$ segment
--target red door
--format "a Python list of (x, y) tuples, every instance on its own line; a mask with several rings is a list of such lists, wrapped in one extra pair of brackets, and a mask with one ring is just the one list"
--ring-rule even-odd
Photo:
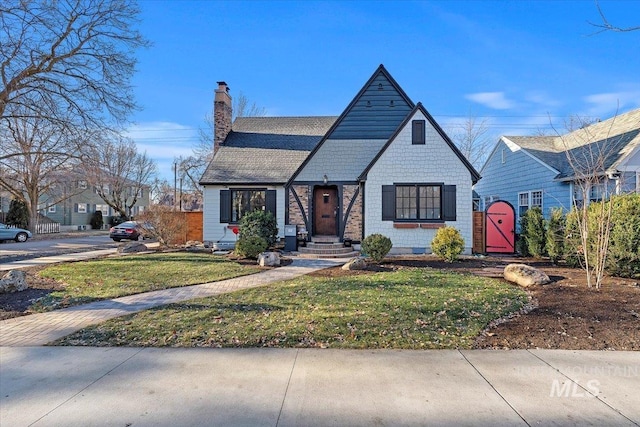
[(314, 235), (324, 235), (337, 236), (337, 214), (338, 204), (337, 189), (334, 187), (316, 187), (314, 191), (313, 203), (314, 221)]
[(515, 253), (515, 211), (512, 205), (505, 201), (495, 201), (488, 206), (486, 212), (486, 253)]

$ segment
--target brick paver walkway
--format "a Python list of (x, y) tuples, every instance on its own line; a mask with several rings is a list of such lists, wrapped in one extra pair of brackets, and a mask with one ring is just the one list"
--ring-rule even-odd
[(292, 264), (264, 272), (236, 278), (196, 285), (155, 291), (82, 305), (40, 314), (36, 314), (0, 321), (0, 346), (39, 346), (65, 336), (90, 325), (97, 324), (116, 317), (122, 316), (158, 306), (173, 303), (266, 285), (275, 282), (290, 279), (336, 265), (341, 261), (314, 259), (294, 259)]

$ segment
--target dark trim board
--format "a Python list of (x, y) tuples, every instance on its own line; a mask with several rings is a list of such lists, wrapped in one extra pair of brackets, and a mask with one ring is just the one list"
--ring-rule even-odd
[(323, 181), (296, 181), (292, 182), (287, 186), (290, 187), (296, 185), (320, 186), (331, 185), (341, 185), (339, 186), (348, 185), (359, 185), (359, 181), (333, 181), (329, 180), (325, 185)]

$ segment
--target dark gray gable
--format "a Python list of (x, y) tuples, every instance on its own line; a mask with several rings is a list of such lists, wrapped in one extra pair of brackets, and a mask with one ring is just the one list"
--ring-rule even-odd
[(448, 145), (454, 153), (466, 167), (469, 171), (471, 175), (472, 181), (475, 184), (481, 177), (480, 175), (466, 158), (455, 145), (449, 137), (433, 118), (420, 102), (419, 102), (398, 126), (397, 128), (387, 142), (376, 156), (365, 169), (358, 179), (362, 181), (366, 180), (367, 175), (369, 171), (382, 155), (400, 132), (410, 121), (418, 110), (426, 117), (429, 122)]
[(327, 134), (326, 139), (388, 139), (415, 105), (381, 64), (376, 71), (355, 97), (340, 117), (331, 131)]
[[(291, 184), (327, 139), (388, 139), (413, 109), (415, 105), (393, 78), (381, 64), (324, 136), (290, 178), (286, 185)], [(385, 96), (389, 99), (384, 100)]]

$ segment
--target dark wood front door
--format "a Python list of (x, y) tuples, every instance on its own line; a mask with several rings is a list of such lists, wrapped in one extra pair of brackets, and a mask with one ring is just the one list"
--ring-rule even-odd
[(314, 191), (313, 203), (314, 219), (314, 235), (329, 235), (333, 236), (337, 235), (337, 225), (338, 193), (336, 187), (316, 187)]

